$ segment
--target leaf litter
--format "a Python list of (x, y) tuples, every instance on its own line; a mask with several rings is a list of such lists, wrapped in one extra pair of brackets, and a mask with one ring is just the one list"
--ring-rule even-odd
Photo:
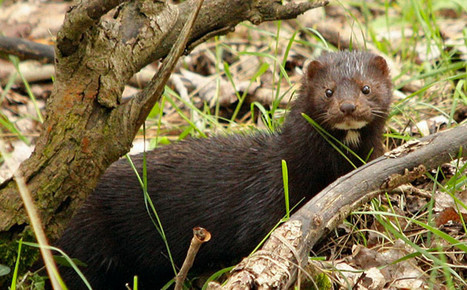
[[(455, 83), (420, 76), (420, 71), (407, 65), (442, 61), (444, 51), (430, 41), (420, 43), (405, 58), (397, 52), (403, 49), (408, 37), (427, 38), (426, 31), (420, 32), (404, 21), (390, 26), (384, 23), (386, 9), (369, 0), (369, 6), (352, 5), (344, 1), (341, 5), (334, 3), (325, 8), (311, 11), (295, 20), (281, 22), (279, 34), (275, 23), (264, 23), (257, 27), (247, 24), (239, 25), (234, 32), (224, 37), (201, 44), (180, 62), (167, 86), (181, 98), (173, 97), (173, 103), (167, 102), (148, 119), (145, 137), (141, 131), (134, 142), (135, 154), (156, 145), (166, 144), (196, 134), (182, 117), (182, 112), (208, 135), (234, 131), (248, 130), (252, 127), (269, 128), (268, 117), (278, 121), (282, 118), (289, 102), (300, 89), (298, 85), (303, 73), (302, 68), (308, 60), (319, 55), (325, 46), (316, 35), (326, 37), (328, 44), (340, 47), (361, 46), (385, 55), (395, 79), (395, 94), (394, 115), (388, 122), (387, 146), (390, 150), (414, 137), (418, 138), (447, 128), (466, 119), (467, 105), (465, 99), (454, 100)], [(467, 192), (465, 178), (465, 164), (454, 161), (432, 172), (430, 177), (423, 177), (411, 184), (400, 187), (364, 206), (360, 211), (368, 214), (354, 214), (312, 250), (314, 255), (324, 257), (326, 261), (310, 260), (310, 265), (327, 274), (334, 288), (379, 289), (408, 289), (425, 288), (444, 289), (443, 273), (426, 253), (436, 251), (437, 257), (443, 257), (461, 279), (467, 276), (467, 264), (465, 253), (456, 246), (413, 221), (418, 220), (466, 245)], [(17, 73), (9, 61), (0, 59), (0, 75), (1, 117), (10, 127), (2, 123), (1, 133), (18, 165), (30, 155), (34, 147), (34, 141), (43, 129), (35, 116), (35, 109), (19, 77), (11, 85), (10, 76)], [(0, 10), (0, 24), (8, 36), (21, 37), (43, 43), (53, 44), (53, 38), (62, 22), (69, 2), (5, 1)], [(437, 23), (444, 39), (446, 51), (456, 51), (452, 54), (458, 61), (467, 62), (467, 50), (464, 41), (466, 14), (450, 7), (439, 9)], [(38, 77), (33, 74), (28, 77), (42, 114), (51, 91), (51, 76)], [(147, 66), (131, 80), (124, 93), (124, 98), (129, 98), (148, 82), (159, 65), (155, 62)], [(358, 24), (373, 25), (375, 39), (390, 48), (381, 53)], [(387, 11), (389, 19), (400, 17), (404, 7), (394, 4)], [(33, 73), (48, 65), (36, 61), (25, 60), (20, 64), (33, 64)], [(271, 110), (275, 101), (277, 106), (271, 116), (262, 115), (260, 107)], [(387, 223), (399, 229), (401, 236), (389, 231)], [(0, 180), (8, 178), (5, 168), (0, 166)], [(288, 55), (282, 71), (279, 66), (286, 51)], [(290, 39), (297, 32), (293, 45), (287, 50)], [(370, 10), (371, 19), (366, 19), (365, 8)], [(413, 244), (427, 251), (419, 253)], [(205, 121), (213, 116), (216, 122)], [(162, 138), (164, 142), (151, 142)], [(453, 181), (452, 176), (461, 177)], [(457, 281), (458, 285), (467, 286)]]

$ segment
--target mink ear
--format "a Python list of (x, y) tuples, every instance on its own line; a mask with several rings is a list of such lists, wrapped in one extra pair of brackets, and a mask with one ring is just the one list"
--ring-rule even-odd
[(322, 71), (325, 66), (324, 65), (324, 64), (317, 60), (314, 60), (308, 65), (307, 70), (307, 75), (309, 79), (313, 78), (318, 72)]
[(388, 76), (389, 74), (389, 68), (384, 58), (380, 56), (375, 56), (371, 61), (370, 63), (375, 66), (376, 69), (381, 72), (384, 76)]

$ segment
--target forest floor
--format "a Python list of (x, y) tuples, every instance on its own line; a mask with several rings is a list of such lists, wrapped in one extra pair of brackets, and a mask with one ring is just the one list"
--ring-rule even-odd
[[(465, 123), (467, 116), (467, 4), (462, 1), (369, 1), (332, 1), (327, 7), (313, 10), (295, 20), (267, 23), (256, 26), (245, 22), (225, 37), (217, 37), (199, 46), (181, 60), (170, 80), (161, 102), (155, 106), (146, 123), (146, 128), (136, 138), (132, 153), (139, 152), (168, 144), (189, 137), (201, 137), (248, 130), (276, 130), (282, 122), (289, 103), (297, 93), (304, 66), (323, 52), (339, 49), (365, 49), (384, 56), (390, 67), (394, 85), (394, 100), (384, 139), (388, 151), (408, 141)], [(326, 278), (320, 280), (318, 288), (399, 289), (431, 288), (438, 289), (467, 289), (467, 225), (467, 181), (465, 160), (453, 160), (412, 183), (377, 198), (349, 216), (345, 222), (313, 249), (310, 260), (313, 275)], [(0, 61), (0, 134), (18, 165), (34, 150), (34, 141), (42, 129), (39, 115), (44, 116), (47, 99), (53, 88), (53, 65), (29, 60), (20, 61), (14, 57), (4, 56)], [(0, 33), (52, 45), (69, 3), (60, 1), (6, 1), (0, 1)], [(126, 87), (124, 97), (131, 97), (150, 80), (158, 65), (154, 63), (138, 73)], [(11, 172), (1, 165), (0, 180), (6, 179)]]

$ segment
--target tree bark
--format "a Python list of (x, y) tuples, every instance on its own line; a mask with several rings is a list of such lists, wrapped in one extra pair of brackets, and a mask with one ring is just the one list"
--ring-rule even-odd
[[(53, 240), (59, 236), (64, 226), (95, 186), (99, 177), (110, 164), (129, 151), (133, 139), (146, 117), (149, 110), (158, 99), (157, 92), (146, 90), (125, 103), (120, 102), (125, 83), (144, 66), (166, 56), (176, 40), (196, 3), (191, 1), (186, 1), (178, 5), (172, 5), (162, 1), (82, 1), (69, 9), (62, 27), (57, 36), (55, 51), (55, 63), (56, 77), (52, 94), (49, 99), (42, 133), (36, 141), (36, 147), (30, 158), (21, 164), (19, 172), (25, 179), (39, 210), (46, 233)], [(293, 18), (307, 10), (325, 5), (328, 1), (322, 1), (281, 4), (281, 1), (269, 0), (205, 0), (186, 47), (186, 52), (212, 36), (228, 33), (241, 21), (249, 20), (257, 25), (263, 21)], [(16, 187), (14, 180), (7, 180), (0, 187), (0, 244), (15, 238), (29, 223)]]
[[(454, 159), (467, 156), (467, 123), (453, 129), (425, 137), (418, 141), (410, 142), (359, 168), (340, 178), (326, 188), (301, 208), (285, 223), (277, 228), (259, 251), (245, 259), (232, 270), (233, 273), (222, 289), (289, 289), (293, 284), (299, 268), (303, 269), (307, 261), (308, 254), (314, 244), (322, 237), (331, 231), (354, 210), (378, 194), (414, 180), (425, 173), (427, 169), (434, 168)], [(210, 289), (220, 289), (220, 285), (211, 282)]]

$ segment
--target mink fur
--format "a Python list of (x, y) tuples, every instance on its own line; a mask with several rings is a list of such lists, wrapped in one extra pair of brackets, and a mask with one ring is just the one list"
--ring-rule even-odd
[[(309, 65), (303, 78), (301, 90), (282, 127), (275, 133), (258, 132), (183, 141), (147, 153), (148, 190), (162, 223), (176, 265), (181, 266), (191, 240), (193, 227), (202, 226), (212, 233), (212, 239), (201, 248), (191, 271), (196, 273), (231, 265), (249, 254), (285, 213), (281, 160), (286, 160), (288, 166), (290, 201), (292, 207), (302, 200), (303, 204), (336, 179), (354, 168), (300, 115), (305, 112), (332, 135), (346, 144), (361, 157), (373, 159), (384, 152), (381, 138), (391, 99), (392, 86), (387, 65), (383, 58), (367, 52), (339, 52), (324, 54)], [(158, 289), (174, 276), (168, 257), (166, 248), (147, 212), (140, 183), (126, 160), (120, 160), (113, 164), (102, 177), (98, 186), (75, 216), (57, 244), (72, 257), (84, 262), (89, 266), (81, 268), (94, 289), (124, 289), (124, 285), (138, 275), (140, 289)], [(61, 272), (70, 289), (81, 289), (85, 286), (71, 268), (61, 267)], [(142, 154), (131, 157), (142, 175)], [(363, 164), (348, 153), (348, 157), (357, 167)]]

